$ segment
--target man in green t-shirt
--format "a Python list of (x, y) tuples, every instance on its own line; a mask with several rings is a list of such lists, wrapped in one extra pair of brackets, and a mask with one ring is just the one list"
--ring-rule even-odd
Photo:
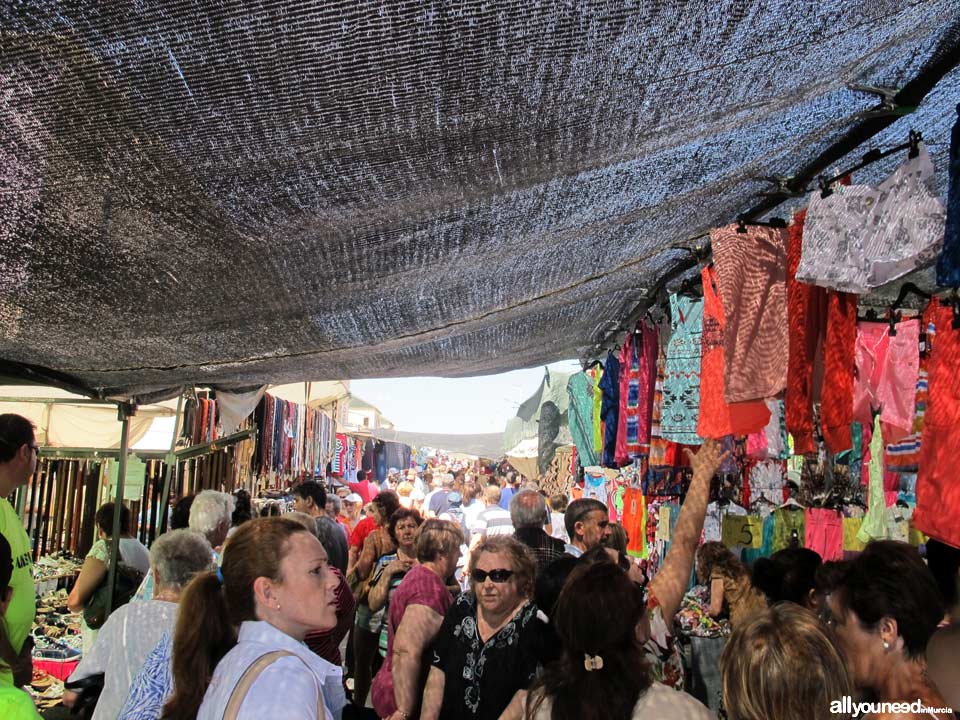
[[(7, 720), (40, 720), (32, 699), (27, 693), (9, 685), (0, 684), (0, 718)], [(4, 537), (0, 534), (0, 621), (4, 618), (12, 596), (12, 589), (10, 585), (10, 580), (14, 570), (14, 565), (10, 546)], [(0, 664), (6, 666), (16, 659), (5, 657), (2, 648), (6, 646), (6, 642), (0, 642)], [(0, 624), (0, 640), (4, 637), (4, 627)]]
[(32, 551), (30, 541), (21, 520), (7, 499), (17, 487), (28, 483), (36, 468), (38, 447), (35, 442), (33, 425), (27, 419), (15, 414), (1, 414), (0, 419), (0, 531), (11, 547), (13, 568), (10, 584), (12, 596), (3, 619), (8, 637), (14, 649), (21, 657), (16, 669), (17, 684), (10, 670), (0, 670), (0, 687), (27, 684), (32, 674), (29, 643), (25, 643), (35, 618), (36, 606), (35, 588), (32, 573)]

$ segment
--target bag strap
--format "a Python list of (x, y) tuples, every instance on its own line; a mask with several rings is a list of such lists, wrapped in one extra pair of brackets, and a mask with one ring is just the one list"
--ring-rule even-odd
[[(279, 650), (267, 653), (256, 659), (243, 674), (232, 692), (223, 715), (223, 720), (237, 720), (240, 708), (255, 681), (271, 664), (284, 657), (294, 657), (301, 661), (309, 670), (307, 663), (293, 653), (287, 651)], [(317, 720), (327, 720), (322, 688), (318, 683), (317, 688)]]

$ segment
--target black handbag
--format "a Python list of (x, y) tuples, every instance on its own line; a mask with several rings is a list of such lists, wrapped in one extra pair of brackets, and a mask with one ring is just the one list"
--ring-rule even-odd
[[(119, 562), (117, 566), (116, 583), (112, 603), (110, 603), (111, 611), (129, 602), (136, 593), (145, 575), (135, 568)], [(107, 609), (109, 596), (108, 587), (108, 577), (106, 575), (84, 606), (83, 615), (86, 625), (91, 629), (99, 629), (105, 622), (108, 616)]]
[(76, 716), (81, 720), (89, 720), (92, 716), (97, 703), (104, 687), (105, 673), (98, 673), (74, 681), (70, 679), (64, 683), (64, 689), (77, 693), (78, 697), (70, 711), (71, 716)]

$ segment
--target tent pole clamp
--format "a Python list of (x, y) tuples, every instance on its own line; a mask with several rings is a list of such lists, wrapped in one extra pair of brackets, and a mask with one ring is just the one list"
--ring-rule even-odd
[(913, 106), (900, 105), (895, 98), (900, 93), (900, 89), (853, 83), (848, 83), (847, 88), (853, 92), (864, 93), (876, 96), (879, 100), (879, 105), (872, 109), (859, 113), (855, 116), (861, 119), (908, 115), (915, 111), (917, 107)]
[(805, 197), (809, 191), (804, 187), (797, 188), (794, 176), (753, 176), (751, 179), (768, 183), (772, 186), (771, 189), (758, 192), (755, 195), (774, 198), (796, 198)]

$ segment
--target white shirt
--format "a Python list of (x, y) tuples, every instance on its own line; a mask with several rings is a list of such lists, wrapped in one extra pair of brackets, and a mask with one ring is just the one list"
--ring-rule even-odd
[(485, 505), (480, 499), (476, 499), (468, 505), (463, 506), (464, 519), (467, 527), (472, 529), (475, 525), (479, 514), (485, 509)]
[(558, 512), (551, 512), (551, 523), (552, 531), (551, 536), (567, 543), (570, 541), (566, 530), (564, 519), (564, 513)]
[[(713, 720), (716, 716), (707, 707), (685, 692), (679, 692), (661, 683), (655, 682), (646, 691), (642, 693), (634, 707), (631, 720)], [(552, 703), (548, 697), (538, 708), (532, 720), (551, 720)]]
[(93, 720), (115, 720), (123, 706), (132, 683), (150, 653), (158, 643), (165, 632), (174, 628), (178, 607), (176, 603), (159, 600), (151, 600), (145, 602), (127, 603), (113, 612), (101, 628), (89, 653), (85, 654), (70, 679), (76, 680), (100, 673), (105, 673), (105, 684), (93, 714)]
[(316, 655), (307, 646), (263, 621), (248, 621), (241, 624), (238, 643), (218, 664), (197, 716), (197, 720), (221, 720), (232, 693), (244, 672), (260, 657), (272, 651), (283, 650), (291, 653), (297, 657), (283, 657), (268, 666), (253, 683), (239, 710), (238, 720), (317, 720), (318, 691), (321, 687), (328, 718), (340, 720), (346, 700), (342, 684), (342, 670)]

